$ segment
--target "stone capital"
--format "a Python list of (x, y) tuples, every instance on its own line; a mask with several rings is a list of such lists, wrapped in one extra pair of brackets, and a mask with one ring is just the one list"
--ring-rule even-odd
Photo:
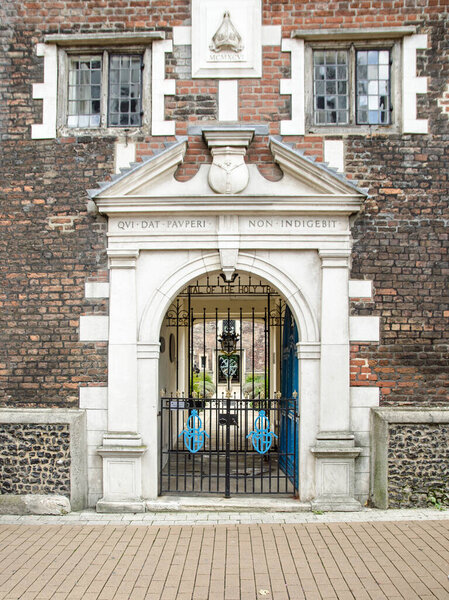
[(132, 269), (136, 267), (136, 262), (139, 255), (139, 250), (135, 249), (108, 249), (107, 252), (109, 267), (111, 269), (115, 269), (119, 268), (124, 269)]
[(319, 250), (319, 256), (321, 260), (321, 268), (349, 268), (350, 264), (351, 256), (351, 250), (346, 248), (342, 249), (323, 249)]
[(297, 356), (299, 360), (319, 360), (321, 355), (321, 346), (320, 342), (300, 342), (296, 344), (297, 352)]
[(156, 342), (152, 343), (148, 342), (142, 342), (137, 344), (137, 358), (140, 360), (144, 359), (149, 360), (158, 360), (160, 355), (160, 342)]

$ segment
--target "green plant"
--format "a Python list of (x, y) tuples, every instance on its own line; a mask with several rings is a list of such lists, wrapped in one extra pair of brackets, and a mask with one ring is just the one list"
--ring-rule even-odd
[(429, 488), (427, 496), (427, 503), (432, 506), (438, 510), (443, 511), (449, 506), (449, 493), (447, 490), (440, 488)]
[(192, 381), (192, 390), (198, 398), (204, 398), (209, 399), (213, 397), (215, 393), (215, 386), (213, 382), (212, 375), (206, 372), (201, 372), (199, 373), (194, 373)]
[(263, 398), (265, 395), (265, 375), (262, 373), (254, 373), (254, 376), (252, 373), (245, 376), (245, 383), (243, 386), (243, 391), (244, 395), (252, 399), (260, 397)]

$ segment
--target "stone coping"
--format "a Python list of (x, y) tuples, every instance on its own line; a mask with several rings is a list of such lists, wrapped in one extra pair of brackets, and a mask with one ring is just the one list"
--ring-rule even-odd
[(400, 26), (398, 27), (384, 27), (350, 28), (303, 30), (295, 30), (290, 37), (303, 39), (308, 41), (331, 40), (354, 40), (363, 41), (369, 39), (396, 39), (416, 33), (416, 26)]
[(70, 476), (70, 487), (71, 491), (70, 502), (73, 510), (80, 510), (87, 506), (87, 454), (86, 421), (85, 411), (76, 409), (56, 409), (50, 408), (46, 409), (38, 408), (34, 409), (2, 408), (0, 412), (0, 423), (13, 424), (68, 424), (70, 432), (70, 455), (71, 459)]
[(44, 37), (45, 43), (54, 43), (60, 46), (80, 46), (103, 45), (118, 45), (141, 44), (148, 44), (155, 40), (165, 40), (165, 31), (152, 31), (150, 32), (127, 32), (68, 34), (49, 34)]
[(371, 494), (374, 505), (381, 509), (387, 509), (389, 505), (388, 496), (388, 464), (389, 424), (430, 424), (449, 423), (449, 407), (445, 406), (425, 407), (408, 407), (380, 407), (371, 409), (372, 421), (372, 447), (373, 455), (372, 488)]

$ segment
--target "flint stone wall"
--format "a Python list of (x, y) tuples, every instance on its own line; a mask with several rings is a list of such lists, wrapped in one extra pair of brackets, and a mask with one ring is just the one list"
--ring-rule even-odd
[(428, 506), (429, 493), (433, 491), (440, 497), (444, 494), (449, 495), (449, 424), (398, 424), (389, 424), (388, 474), (388, 490), (389, 504), (390, 508), (417, 507), (423, 507)]
[(50, 424), (0, 423), (0, 490), (2, 494), (59, 494), (70, 498), (70, 472), (71, 464), (69, 423)]

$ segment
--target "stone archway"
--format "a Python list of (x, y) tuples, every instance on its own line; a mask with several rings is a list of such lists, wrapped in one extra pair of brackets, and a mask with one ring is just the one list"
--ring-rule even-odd
[(265, 180), (254, 165), (248, 165), (249, 181), (246, 189), (238, 193), (213, 193), (208, 183), (208, 166), (204, 165), (193, 179), (185, 183), (176, 182), (173, 175), (185, 152), (186, 142), (181, 140), (160, 154), (93, 194), (99, 210), (109, 217), (108, 249), (110, 272), (109, 364), (108, 381), (108, 429), (99, 452), (103, 458), (104, 497), (97, 505), (97, 510), (145, 510), (145, 500), (157, 498), (157, 440), (159, 332), (167, 308), (180, 289), (191, 279), (213, 271), (222, 271), (227, 279), (238, 269), (260, 276), (279, 290), (287, 300), (300, 330), (298, 357), (300, 362), (301, 424), (300, 498), (305, 501), (313, 501), (316, 508), (352, 510), (360, 506), (354, 499), (354, 460), (360, 451), (355, 445), (351, 425), (349, 374), (349, 305), (348, 288), (351, 247), (350, 216), (359, 210), (364, 193), (353, 185), (273, 139), (269, 146), (285, 174), (279, 183)]
[[(319, 330), (317, 318), (307, 295), (287, 272), (280, 269), (272, 262), (268, 261), (254, 253), (239, 253), (235, 266), (237, 271), (242, 271), (264, 279), (281, 293), (288, 303), (300, 330), (300, 341), (298, 345), (298, 356), (300, 360), (300, 380), (297, 386), (301, 401), (301, 416), (299, 438), (299, 492), (301, 500), (309, 500), (313, 498), (314, 486), (314, 459), (308, 450), (314, 443), (318, 428), (319, 384)], [(159, 338), (162, 321), (170, 305), (176, 296), (191, 280), (213, 272), (222, 271), (219, 252), (206, 254), (178, 266), (172, 274), (165, 278), (146, 302), (139, 328), (138, 359), (139, 388), (138, 395), (140, 431), (144, 440), (157, 440), (158, 432), (157, 420), (153, 417), (158, 413), (160, 390), (158, 378), (159, 372)], [(142, 457), (142, 469), (148, 476), (143, 483), (143, 493), (145, 498), (155, 498), (158, 494), (158, 478), (159, 466), (156, 442)]]

